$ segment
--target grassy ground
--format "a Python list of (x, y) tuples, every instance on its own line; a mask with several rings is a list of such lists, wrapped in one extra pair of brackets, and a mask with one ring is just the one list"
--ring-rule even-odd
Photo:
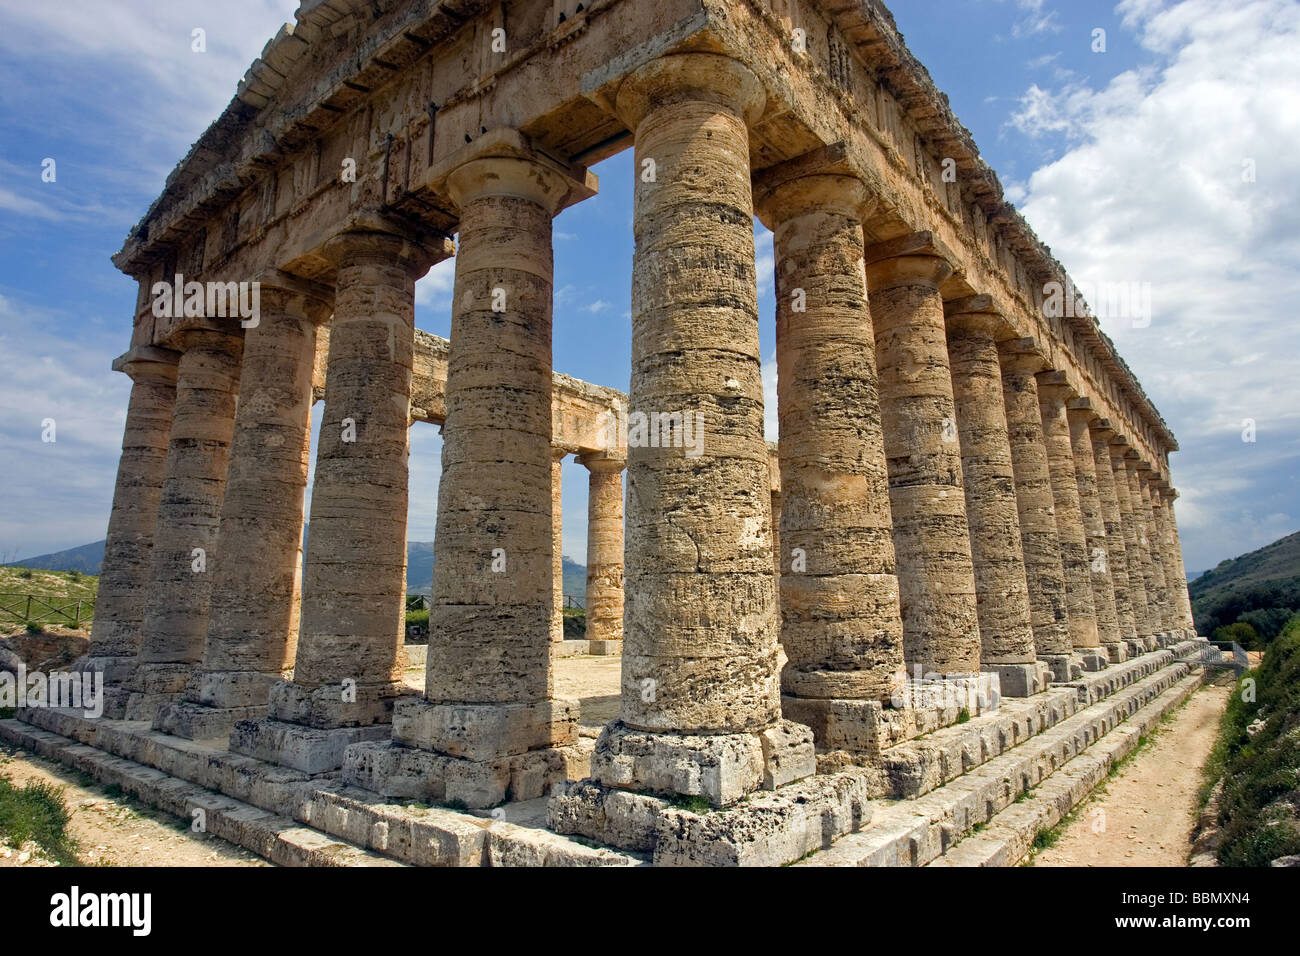
[[(78, 600), (93, 601), (97, 594), (98, 576), (82, 574), (74, 571), (50, 571), (19, 567), (5, 566), (0, 568), (0, 618), (0, 628), (20, 626), (26, 623), (26, 602), (16, 596), (30, 594), (46, 599), (57, 606), (71, 604)], [(31, 621), (36, 624), (50, 624), (71, 625), (68, 617), (43, 608), (33, 603)], [(88, 620), (91, 609), (88, 605), (82, 612)]]
[(20, 847), (29, 841), (35, 842), (49, 858), (63, 865), (76, 865), (78, 861), (74, 844), (66, 831), (71, 815), (65, 801), (63, 788), (41, 781), (30, 781), (20, 788), (14, 785), (8, 777), (0, 775), (0, 839), (14, 847)]
[(1203, 801), (1218, 780), (1225, 781), (1218, 812), (1222, 838), (1218, 855), (1221, 866), (1265, 866), (1278, 857), (1300, 854), (1300, 616), (1295, 617), (1268, 648), (1260, 666), (1244, 675), (1223, 717), (1219, 738), (1207, 764), (1206, 781), (1201, 793)]

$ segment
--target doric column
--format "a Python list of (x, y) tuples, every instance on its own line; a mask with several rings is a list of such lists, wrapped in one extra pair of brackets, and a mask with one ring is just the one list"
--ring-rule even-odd
[(1178, 496), (1178, 492), (1167, 485), (1161, 489), (1162, 503), (1159, 514), (1162, 519), (1169, 557), (1170, 578), (1172, 582), (1171, 593), (1174, 600), (1175, 616), (1178, 626), (1188, 638), (1194, 638), (1196, 633), (1185, 569), (1174, 510), (1174, 502)]
[(1128, 488), (1133, 523), (1136, 536), (1136, 547), (1143, 579), (1147, 615), (1145, 637), (1154, 642), (1164, 630), (1161, 594), (1154, 567), (1153, 550), (1155, 543), (1151, 539), (1149, 528), (1149, 504), (1142, 494), (1142, 481), (1139, 470), (1140, 459), (1136, 450), (1128, 449), (1121, 462)]
[(927, 232), (878, 244), (867, 250), (866, 274), (875, 331), (884, 443), (887, 460), (906, 659), (909, 669), (940, 675), (972, 674), (979, 670), (981, 649), (969, 531), (940, 283), (951, 273), (951, 266)]
[(1086, 537), (1084, 529), (1066, 404), (1073, 394), (1060, 371), (1047, 371), (1038, 375), (1040, 405), (1066, 588), (1066, 599), (1072, 646), (1086, 669), (1093, 670), (1106, 666), (1108, 659), (1100, 650), (1099, 634), (1093, 596)]
[(1117, 663), (1127, 659), (1127, 649), (1120, 632), (1114, 585), (1111, 573), (1111, 559), (1093, 451), (1090, 424), (1095, 416), (1088, 398), (1075, 398), (1068, 403), (1067, 412), (1075, 469), (1100, 646), (1106, 651), (1109, 661)]
[(589, 470), (587, 574), (585, 610), (587, 637), (592, 654), (621, 654), (623, 634), (624, 588), (623, 461), (600, 454), (583, 455), (579, 460)]
[(638, 68), (617, 89), (615, 108), (635, 137), (634, 259), (632, 289), (632, 361), (629, 416), (679, 416), (692, 427), (690, 438), (639, 442), (629, 427), (626, 580), (621, 719), (605, 727), (592, 758), (592, 777), (606, 787), (695, 794), (715, 805), (731, 804), (758, 787), (772, 787), (809, 774), (816, 768), (810, 730), (781, 718), (770, 526), (770, 474), (764, 433), (754, 256), (748, 123), (758, 117), (766, 98), (751, 70), (723, 55), (691, 53), (665, 56)]
[(325, 402), (316, 459), (302, 593), (301, 623), (292, 679), (272, 686), (268, 718), (237, 722), (230, 737), (231, 750), (312, 773), (339, 768), (345, 746), (355, 741), (388, 737), (393, 698), (402, 692), (399, 655), (404, 627), (409, 405), (414, 337), (414, 281), (437, 255), (389, 231), (350, 231), (329, 239), (324, 252), (337, 266), (325, 386)]
[(1037, 656), (1051, 668), (1054, 681), (1068, 681), (1081, 671), (1081, 663), (1074, 659), (1068, 620), (1064, 576), (1051, 479), (1044, 438), (1036, 375), (1045, 365), (1029, 339), (1001, 343), (999, 356), (1023, 553)]
[(997, 342), (1005, 323), (986, 295), (946, 303), (948, 343), (977, 598), (982, 668), (999, 673), (1001, 692), (1009, 696), (1028, 696), (1044, 690), (1051, 671), (1037, 657), (1018, 510), (1016, 489)]
[(550, 635), (552, 643), (564, 640), (563, 616), (564, 598), (563, 592), (562, 527), (562, 466), (566, 451), (561, 448), (553, 448), (550, 469), (551, 539), (551, 573), (552, 587), (550, 621)]
[(1115, 434), (1108, 420), (1093, 418), (1088, 425), (1104, 528), (1109, 568), (1115, 600), (1119, 636), (1125, 647), (1130, 649), (1137, 636), (1135, 617), (1129, 580), (1127, 548), (1109, 449), (1110, 443)]
[(1135, 650), (1145, 649), (1148, 638), (1153, 634), (1147, 596), (1144, 563), (1145, 548), (1140, 547), (1140, 535), (1134, 518), (1128, 474), (1124, 464), (1124, 455), (1127, 450), (1127, 445), (1123, 435), (1116, 434), (1110, 439), (1109, 451), (1125, 544), (1130, 600), (1132, 604), (1135, 622)]
[(305, 491), (309, 463), (312, 390), (317, 324), (329, 316), (331, 292), (282, 273), (259, 275), (260, 321), (245, 332), (241, 380), (216, 550), (211, 559), (212, 592), (207, 635), (201, 664), (182, 701), (164, 705), (155, 721), (155, 728), (193, 739), (227, 736), (235, 720), (265, 715), (271, 687), (292, 665), (298, 635)]
[(106, 681), (113, 683), (129, 676), (132, 662), (139, 651), (159, 503), (161, 497), (175, 403), (178, 354), (170, 350), (139, 345), (113, 362), (113, 369), (124, 372), (133, 379), (102, 565), (89, 647), (80, 667), (104, 672)]
[(774, 232), (781, 512), (780, 638), (788, 660), (781, 675), (783, 714), (812, 728), (820, 750), (853, 750), (853, 737), (835, 729), (843, 714), (868, 702), (887, 701), (896, 692), (905, 667), (872, 327), (865, 286), (862, 221), (874, 205), (859, 178), (841, 174), (790, 175), (788, 164), (762, 179), (757, 197), (760, 217)]
[(124, 717), (131, 720), (152, 720), (159, 706), (182, 693), (202, 655), (206, 631), (212, 576), (208, 563), (214, 557), (239, 380), (241, 339), (233, 333), (205, 328), (190, 328), (174, 334), (168, 344), (181, 351), (177, 372), (177, 391), (163, 486), (159, 504), (145, 613), (135, 672), (127, 683), (130, 693)]
[(1163, 539), (1156, 523), (1151, 483), (1157, 476), (1149, 464), (1144, 461), (1138, 464), (1138, 484), (1142, 502), (1142, 519), (1146, 526), (1150, 550), (1152, 573), (1157, 598), (1155, 611), (1159, 625), (1159, 633), (1164, 637), (1175, 628), (1172, 600), (1168, 589), (1163, 550)]
[(566, 761), (558, 749), (576, 742), (576, 706), (554, 697), (552, 615), (556, 606), (554, 569), (558, 551), (553, 533), (557, 456), (552, 447), (552, 218), (561, 208), (595, 192), (584, 167), (566, 167), (538, 152), (514, 129), (494, 129), (452, 155), (430, 173), (430, 180), (460, 211), (447, 382), (442, 476), (440, 480), (425, 695), (399, 700), (393, 715), (393, 747), (357, 747), (345, 765), (345, 779), (394, 795), (414, 782), (416, 798), (461, 800), (473, 808), (541, 796), (566, 776)]

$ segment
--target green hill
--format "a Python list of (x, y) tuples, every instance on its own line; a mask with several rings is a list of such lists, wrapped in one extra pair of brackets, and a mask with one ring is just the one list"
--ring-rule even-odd
[(1189, 590), (1198, 633), (1210, 635), (1218, 628), (1241, 622), (1250, 625), (1262, 640), (1267, 641), (1277, 636), (1290, 618), (1300, 607), (1300, 531), (1255, 551), (1223, 562), (1190, 582)]

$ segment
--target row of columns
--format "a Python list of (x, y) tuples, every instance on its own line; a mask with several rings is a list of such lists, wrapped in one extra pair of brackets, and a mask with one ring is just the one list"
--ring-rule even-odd
[[(592, 622), (623, 620), (622, 712), (597, 741), (592, 776), (609, 787), (694, 792), (718, 804), (813, 773), (813, 732), (825, 748), (831, 720), (890, 699), (906, 667), (940, 678), (996, 671), (1008, 692), (1027, 694), (1123, 655), (1124, 642), (1190, 626), (1168, 489), (1045, 367), (982, 297), (944, 302), (950, 261), (926, 234), (866, 246), (862, 230), (872, 197), (846, 168), (762, 180), (757, 207), (776, 235), (782, 524), (774, 529), (763, 420), (748, 132), (766, 102), (759, 79), (735, 59), (703, 53), (663, 56), (625, 78), (613, 103), (634, 137), (638, 168), (653, 158), (658, 174), (635, 184), (631, 410), (703, 414), (703, 449), (634, 446), (627, 451), (626, 554), (619, 539), (620, 463), (591, 458), (590, 581), (604, 584), (588, 601)], [(426, 691), (414, 696), (400, 686), (414, 278), (447, 252), (383, 230), (344, 233), (326, 247), (338, 270), (332, 295), (291, 279), (245, 339), (206, 332), (182, 339), (168, 430), (164, 362), (140, 360), (139, 422), (130, 422), (117, 494), (138, 504), (113, 510), (107, 651), (125, 652), (131, 594), (149, 593), (130, 691), (141, 710), (156, 700), (161, 729), (199, 737), (270, 702), (268, 716), (235, 724), (231, 749), (315, 773), (348, 764), (354, 783), (419, 770), (482, 805), (565, 775), (553, 755), (576, 739), (575, 708), (554, 696), (555, 462), (551, 444), (551, 218), (585, 186), (512, 132), (487, 134), (439, 174), (460, 215)], [(295, 613), (314, 329), (333, 307), (325, 398), (298, 628)], [(168, 432), (147, 588), (142, 586), (146, 468), (157, 474), (162, 431)], [(210, 548), (219, 573), (193, 574), (194, 551)], [(780, 622), (771, 555), (780, 535)], [(613, 595), (626, 574), (625, 608)], [(778, 675), (778, 640), (789, 662)]]

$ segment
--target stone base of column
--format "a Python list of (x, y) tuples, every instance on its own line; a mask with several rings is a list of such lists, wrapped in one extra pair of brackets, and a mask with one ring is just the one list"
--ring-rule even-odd
[(194, 673), (194, 665), (187, 663), (157, 663), (148, 662), (139, 664), (123, 688), (128, 692), (120, 719), (131, 721), (153, 721), (163, 705), (180, 700)]
[(332, 685), (305, 687), (290, 681), (280, 681), (272, 686), (266, 718), (238, 721), (230, 732), (229, 751), (313, 774), (336, 770), (342, 767), (345, 747), (358, 742), (388, 740), (391, 734), (392, 713), (396, 700), (405, 696), (417, 696), (418, 692), (398, 683), (350, 686)]
[(472, 809), (488, 808), (506, 802), (532, 799), (549, 795), (555, 787), (581, 772), (583, 758), (577, 746), (549, 747), (491, 760), (470, 760), (403, 745), (391, 740), (354, 744), (346, 747), (342, 767), (343, 780), (346, 784), (372, 791), (390, 799), (459, 805)]
[(1039, 658), (1048, 668), (1051, 673), (1050, 680), (1054, 683), (1066, 683), (1081, 678), (1083, 671), (1082, 661), (1071, 655), (1044, 655)]
[(603, 786), (622, 790), (645, 791), (701, 798), (714, 807), (729, 807), (756, 790), (772, 790), (817, 773), (813, 733), (809, 728), (791, 720), (781, 720), (764, 730), (752, 733), (695, 735), (633, 729), (618, 721), (604, 727), (591, 758), (591, 778)]
[(1106, 643), (1102, 645), (1102, 650), (1106, 653), (1111, 664), (1122, 663), (1130, 659), (1132, 655), (1130, 646), (1126, 641)]
[(782, 695), (782, 714), (787, 719), (812, 729), (817, 752), (817, 773), (830, 773), (854, 766), (871, 766), (877, 763), (880, 754), (890, 747), (955, 724), (967, 718), (995, 709), (1002, 693), (997, 674), (983, 674), (975, 677), (910, 681), (898, 689), (889, 702), (859, 699), (821, 699)]
[(1109, 656), (1102, 647), (1095, 648), (1076, 648), (1076, 655), (1081, 659), (1084, 670), (1092, 672), (1099, 671), (1110, 665)]
[(153, 724), (154, 730), (193, 740), (218, 739), (228, 737), (237, 721), (267, 717), (271, 689), (283, 677), (255, 672), (199, 672), (192, 677), (182, 700), (165, 703), (159, 710)]
[(843, 835), (859, 831), (871, 822), (871, 774), (863, 769), (840, 773), (814, 776), (772, 790), (752, 793), (747, 801), (720, 810), (684, 805), (677, 799), (608, 786), (589, 779), (565, 785), (549, 802), (547, 828), (561, 834), (573, 834), (626, 850), (651, 854), (654, 866), (780, 866), (798, 860)]
[(132, 656), (96, 656), (84, 655), (76, 660), (69, 668), (70, 672), (102, 673), (105, 685), (119, 686), (130, 680), (135, 672), (136, 658)]
[(494, 806), (505, 800), (530, 799), (548, 794), (553, 785), (569, 779), (569, 768), (576, 765), (578, 706), (575, 702), (555, 699), (531, 702), (469, 704), (432, 702), (422, 697), (404, 697), (395, 702), (392, 718), (392, 740), (376, 744), (360, 744), (347, 748), (343, 765), (344, 782), (388, 796), (437, 802), (458, 801), (474, 809)]
[(983, 669), (987, 672), (998, 675), (1001, 696), (1016, 698), (1030, 697), (1047, 690), (1049, 681), (1054, 677), (1052, 671), (1046, 663), (1036, 660), (1031, 662), (998, 664), (982, 664)]
[(621, 639), (598, 639), (589, 641), (589, 654), (596, 656), (619, 656), (622, 654), (623, 642)]

